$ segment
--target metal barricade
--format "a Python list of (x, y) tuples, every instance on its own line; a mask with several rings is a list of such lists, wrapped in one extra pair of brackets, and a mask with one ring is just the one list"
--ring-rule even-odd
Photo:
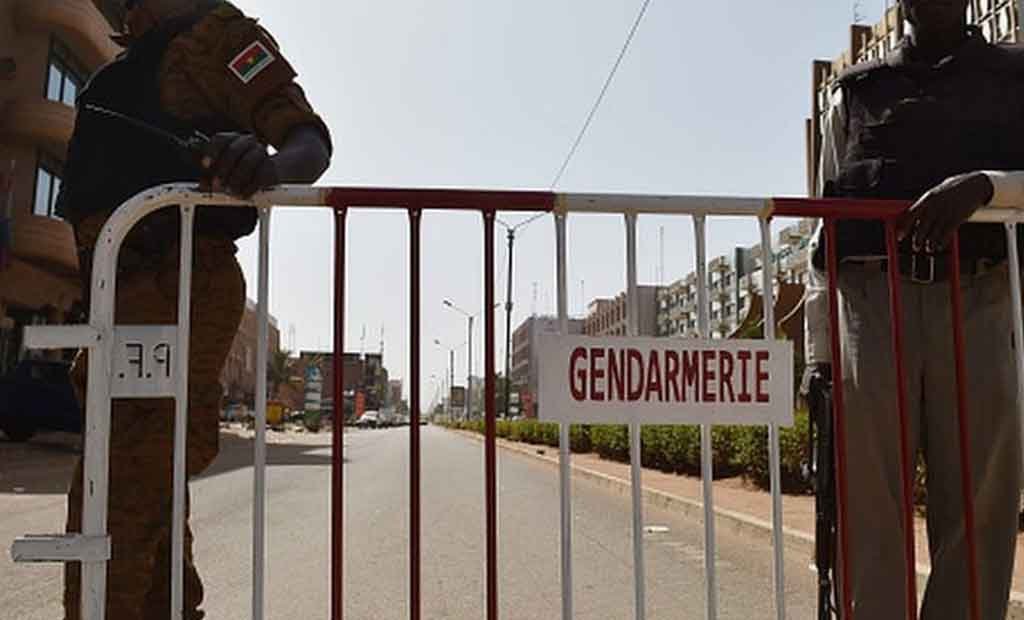
[[(90, 354), (84, 460), (85, 489), (81, 535), (19, 538), (12, 549), (16, 561), (82, 562), (82, 619), (103, 620), (106, 595), (106, 563), (110, 558), (110, 543), (106, 528), (111, 398), (163, 397), (176, 399), (172, 547), (171, 618), (181, 618), (182, 602), (189, 318), (194, 217), (196, 206), (240, 207), (237, 198), (201, 193), (186, 185), (168, 185), (145, 191), (122, 205), (105, 225), (94, 256), (89, 325), (27, 328), (25, 342), (30, 348), (85, 348)], [(773, 217), (823, 217), (829, 240), (834, 236), (836, 217), (886, 220), (890, 257), (895, 253), (894, 218), (908, 206), (898, 203), (795, 199), (559, 194), (545, 192), (291, 187), (260, 193), (247, 204), (260, 208), (258, 287), (259, 339), (266, 344), (268, 333), (269, 234), (271, 206), (324, 207), (333, 209), (335, 220), (335, 287), (334, 394), (343, 394), (346, 218), (349, 209), (402, 209), (408, 213), (410, 238), (410, 569), (410, 616), (421, 618), (420, 531), (420, 226), (424, 210), (472, 211), (481, 212), (484, 244), (485, 402), (486, 618), (498, 619), (497, 494), (495, 370), (494, 227), (497, 211), (552, 211), (555, 217), (558, 308), (562, 334), (567, 333), (567, 218), (572, 213), (622, 214), (626, 233), (629, 335), (637, 336), (636, 224), (641, 214), (690, 216), (694, 225), (701, 337), (709, 338), (706, 231), (707, 217), (757, 217), (761, 234), (765, 340), (775, 340), (771, 223)], [(174, 350), (172, 379), (159, 385), (119, 385), (114, 376), (115, 351), (126, 335), (114, 322), (116, 258), (125, 235), (145, 216), (164, 207), (181, 210), (179, 324), (131, 332), (136, 339), (157, 339)], [(266, 374), (257, 372), (254, 490), (252, 618), (264, 618), (266, 418)], [(344, 504), (342, 425), (336, 405), (332, 445), (331, 618), (343, 618)], [(573, 619), (572, 515), (569, 424), (560, 425), (560, 454), (562, 620)], [(701, 427), (701, 464), (704, 505), (706, 618), (718, 616), (718, 588), (715, 563), (715, 523), (710, 423)], [(828, 261), (832, 325), (833, 360), (838, 387), (835, 398), (841, 559), (848, 560), (843, 407), (837, 317), (835, 254)], [(778, 620), (786, 618), (779, 438), (778, 425), (769, 426), (769, 459), (772, 501), (774, 609)], [(630, 425), (635, 619), (645, 618), (645, 583), (639, 423)], [(911, 486), (902, 382), (899, 395), (905, 515), (912, 524)], [(1006, 223), (1008, 239), (1015, 239), (1020, 211), (985, 208), (974, 220)], [(913, 530), (906, 537), (908, 618), (916, 617)], [(966, 433), (967, 405), (963, 388), (962, 331), (956, 321), (955, 337), (962, 433)], [(972, 559), (971, 588), (972, 618), (977, 618), (977, 579), (973, 547), (973, 515), (968, 501), (965, 505)], [(1016, 339), (1024, 342), (1019, 279), (1011, 276)], [(890, 259), (889, 278), (893, 293), (892, 316), (900, 315), (896, 262)], [(900, 324), (894, 321), (897, 374), (902, 377)], [(959, 317), (959, 272), (953, 267), (952, 304)], [(845, 582), (841, 599), (845, 619), (855, 617)], [(1020, 273), (1015, 243), (1010, 243), (1010, 274)], [(267, 346), (258, 346), (257, 368), (267, 367)], [(1018, 375), (1024, 376), (1024, 350), (1017, 348)], [(964, 474), (964, 492), (969, 495), (970, 479)], [(966, 441), (960, 451), (966, 464)]]

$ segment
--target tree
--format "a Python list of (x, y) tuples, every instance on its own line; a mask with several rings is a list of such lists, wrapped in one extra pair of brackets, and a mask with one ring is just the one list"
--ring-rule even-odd
[(291, 352), (286, 349), (275, 351), (272, 352), (268, 361), (267, 376), (268, 382), (271, 387), (271, 394), (276, 396), (281, 384), (290, 381), (291, 376), (295, 367), (297, 360), (291, 356)]

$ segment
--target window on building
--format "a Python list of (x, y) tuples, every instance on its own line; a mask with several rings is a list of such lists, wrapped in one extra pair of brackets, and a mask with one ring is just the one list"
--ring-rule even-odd
[(61, 175), (57, 163), (46, 156), (40, 156), (36, 172), (35, 194), (33, 205), (33, 211), (34, 215), (45, 217), (56, 217), (55, 210), (56, 200), (61, 188)]
[(84, 76), (85, 72), (79, 69), (79, 64), (74, 58), (67, 47), (58, 40), (54, 40), (51, 45), (46, 86), (46, 98), (52, 101), (60, 102), (73, 107), (77, 96), (85, 82)]

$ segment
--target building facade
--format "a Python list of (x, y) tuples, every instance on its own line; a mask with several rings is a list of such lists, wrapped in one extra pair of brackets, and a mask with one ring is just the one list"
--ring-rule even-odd
[[(388, 404), (390, 386), (388, 372), (383, 363), (383, 356), (379, 354), (344, 353), (342, 357), (342, 371), (344, 407), (346, 416), (351, 418), (355, 410), (356, 395), (360, 394), (365, 411), (380, 410)], [(287, 404), (295, 409), (302, 409), (298, 395), (305, 392), (304, 383), (311, 367), (318, 368), (317, 376), (321, 377), (322, 385), (320, 392), (320, 411), (325, 414), (333, 413), (335, 399), (333, 361), (333, 353), (329, 351), (301, 351), (293, 366), (291, 388), (292, 395)]]
[[(708, 286), (709, 329), (712, 336), (726, 337), (734, 333), (743, 323), (761, 293), (763, 285), (761, 245), (737, 248), (731, 255), (718, 256), (708, 262)], [(698, 278), (696, 272), (691, 273), (659, 290), (656, 303), (658, 336), (699, 337), (698, 294)], [(772, 250), (773, 264), (776, 282), (806, 285), (808, 278), (808, 252), (815, 225), (815, 220), (804, 219), (778, 232)]]
[[(592, 336), (629, 336), (626, 293), (622, 292), (614, 298), (600, 298), (589, 302), (587, 315), (583, 321), (583, 333)], [(657, 336), (657, 299), (661, 286), (637, 286), (637, 306), (639, 311), (638, 324), (638, 336)]]
[[(511, 389), (519, 395), (519, 403), (531, 402), (530, 410), (537, 403), (535, 398), (538, 388), (538, 368), (537, 347), (540, 339), (548, 335), (560, 333), (560, 323), (558, 317), (548, 316), (531, 316), (522, 322), (513, 333), (512, 342), (512, 361), (510, 371)], [(583, 334), (583, 319), (568, 319), (568, 334)]]
[(109, 37), (115, 28), (111, 2), (84, 0), (0, 0), (0, 171), (12, 177), (12, 232), (10, 264), (0, 267), (0, 377), (11, 369), (25, 353), (22, 344), (22, 329), (25, 325), (62, 323), (68, 321), (80, 296), (77, 255), (70, 225), (54, 216), (54, 206), (61, 182), (63, 164), (75, 117), (74, 102), (77, 94), (92, 73), (120, 51)]
[[(823, 122), (828, 111), (829, 94), (836, 79), (842, 71), (858, 63), (883, 58), (896, 48), (905, 33), (906, 26), (900, 6), (896, 2), (875, 26), (851, 24), (847, 49), (833, 60), (815, 60), (812, 64), (812, 94), (811, 117), (806, 122), (807, 164), (808, 195), (816, 195)], [(968, 11), (968, 21), (979, 28), (990, 42), (1007, 45), (1024, 43), (1020, 29), (1019, 0), (970, 0)]]
[[(250, 407), (254, 405), (259, 369), (257, 364), (258, 346), (258, 315), (256, 303), (247, 298), (243, 316), (221, 375), (220, 381), (224, 390), (225, 400), (229, 403), (243, 403)], [(268, 359), (280, 350), (280, 334), (277, 320), (272, 315), (269, 320), (268, 343)]]

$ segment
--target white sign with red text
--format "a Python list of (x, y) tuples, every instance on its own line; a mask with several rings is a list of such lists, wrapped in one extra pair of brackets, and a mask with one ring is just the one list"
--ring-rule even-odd
[(551, 335), (541, 339), (538, 346), (540, 418), (544, 421), (567, 423), (717, 424), (740, 425), (793, 424), (793, 342), (757, 340), (702, 340), (655, 338), (608, 338)]

